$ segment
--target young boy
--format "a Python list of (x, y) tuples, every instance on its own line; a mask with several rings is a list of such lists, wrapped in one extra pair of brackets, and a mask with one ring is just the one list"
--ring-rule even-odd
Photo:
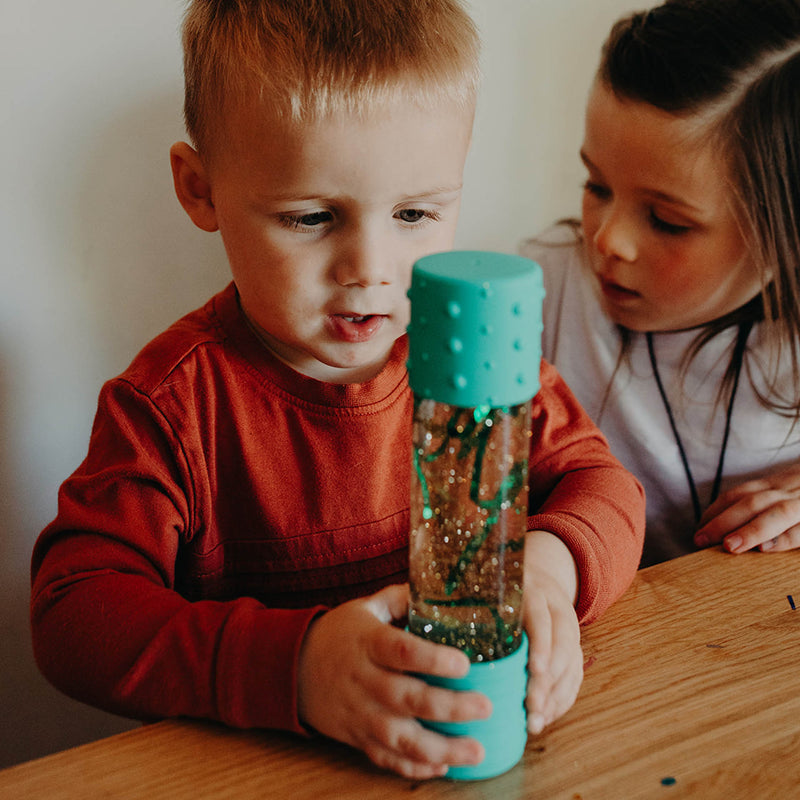
[[(417, 718), (454, 722), (490, 714), (486, 697), (433, 688), (410, 673), (461, 676), (468, 668), (466, 655), (405, 633), (412, 402), (405, 372), (409, 272), (417, 257), (452, 247), (475, 101), (479, 49), (473, 25), (456, 0), (250, 0), (193, 0), (185, 23), (186, 119), (193, 145), (177, 143), (170, 153), (177, 197), (197, 227), (222, 234), (233, 276), (233, 284), (151, 342), (124, 373), (103, 388), (86, 460), (60, 489), (58, 518), (41, 534), (33, 555), (32, 624), (37, 661), (46, 676), (69, 695), (121, 714), (148, 719), (183, 715), (219, 720), (231, 725), (319, 732), (363, 749), (375, 763), (415, 779), (443, 775), (450, 765), (480, 762), (483, 749), (472, 739), (444, 737), (423, 727)], [(643, 534), (641, 493), (549, 366), (542, 366), (542, 390), (535, 400), (530, 529), (526, 551), (526, 623), (531, 643), (530, 728), (537, 731), (572, 705), (583, 675), (578, 625), (595, 617), (625, 589), (636, 570)]]

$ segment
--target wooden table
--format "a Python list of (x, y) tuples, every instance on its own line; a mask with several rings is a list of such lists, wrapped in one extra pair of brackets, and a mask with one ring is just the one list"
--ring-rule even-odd
[(602, 619), (585, 630), (586, 678), (575, 707), (541, 736), (530, 738), (523, 761), (507, 774), (488, 781), (464, 783), (446, 781), (411, 782), (373, 768), (361, 754), (333, 742), (301, 740), (285, 734), (235, 731), (211, 724), (185, 721), (163, 722), (0, 771), (0, 798), (127, 798), (213, 800), (220, 798), (347, 799), (369, 800), (446, 798), (516, 800), (617, 800), (691, 798), (727, 800), (800, 797), (800, 553), (730, 555), (710, 549), (641, 571), (630, 590)]

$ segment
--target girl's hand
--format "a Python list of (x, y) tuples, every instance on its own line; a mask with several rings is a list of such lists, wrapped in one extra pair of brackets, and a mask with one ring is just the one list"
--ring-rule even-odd
[(577, 583), (574, 561), (566, 547), (554, 535), (544, 532), (528, 533), (526, 552), (523, 620), (529, 639), (529, 684), (527, 702), (529, 733), (537, 734), (569, 710), (576, 700), (583, 678), (583, 654), (580, 642), (580, 629), (574, 606)]
[(793, 464), (777, 473), (743, 483), (724, 493), (707, 509), (700, 522), (700, 527), (693, 539), (699, 548), (721, 543), (731, 553), (740, 553), (757, 547), (764, 552), (784, 551), (800, 547), (800, 465)]
[(444, 775), (449, 766), (480, 763), (484, 755), (483, 747), (473, 738), (443, 736), (424, 727), (418, 720), (459, 721), (487, 718), (491, 713), (491, 702), (482, 694), (432, 687), (409, 672), (460, 678), (469, 671), (469, 659), (457, 649), (427, 641), (392, 625), (408, 617), (408, 586), (391, 586), (369, 597), (345, 603), (317, 618), (306, 635), (300, 656), (298, 702), (301, 721), (321, 733), (362, 750), (375, 764), (412, 779), (425, 779)]

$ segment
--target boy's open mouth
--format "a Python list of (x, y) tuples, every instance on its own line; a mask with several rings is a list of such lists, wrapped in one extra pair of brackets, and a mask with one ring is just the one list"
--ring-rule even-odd
[(380, 328), (387, 317), (383, 315), (372, 314), (368, 315), (362, 315), (345, 313), (331, 315), (329, 319), (331, 331), (337, 339), (350, 343), (363, 342), (369, 340)]

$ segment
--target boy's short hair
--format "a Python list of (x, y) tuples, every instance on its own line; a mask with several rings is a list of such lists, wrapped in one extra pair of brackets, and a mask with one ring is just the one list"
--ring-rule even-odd
[(189, 0), (183, 31), (185, 86), (185, 121), (189, 135), (198, 150), (206, 147), (220, 124), (227, 105), (254, 96), (279, 117), (294, 121), (308, 121), (340, 110), (361, 113), (382, 102), (406, 93), (427, 108), (449, 99), (467, 107), (475, 101), (479, 76), (479, 41), (476, 29), (460, 0)]

